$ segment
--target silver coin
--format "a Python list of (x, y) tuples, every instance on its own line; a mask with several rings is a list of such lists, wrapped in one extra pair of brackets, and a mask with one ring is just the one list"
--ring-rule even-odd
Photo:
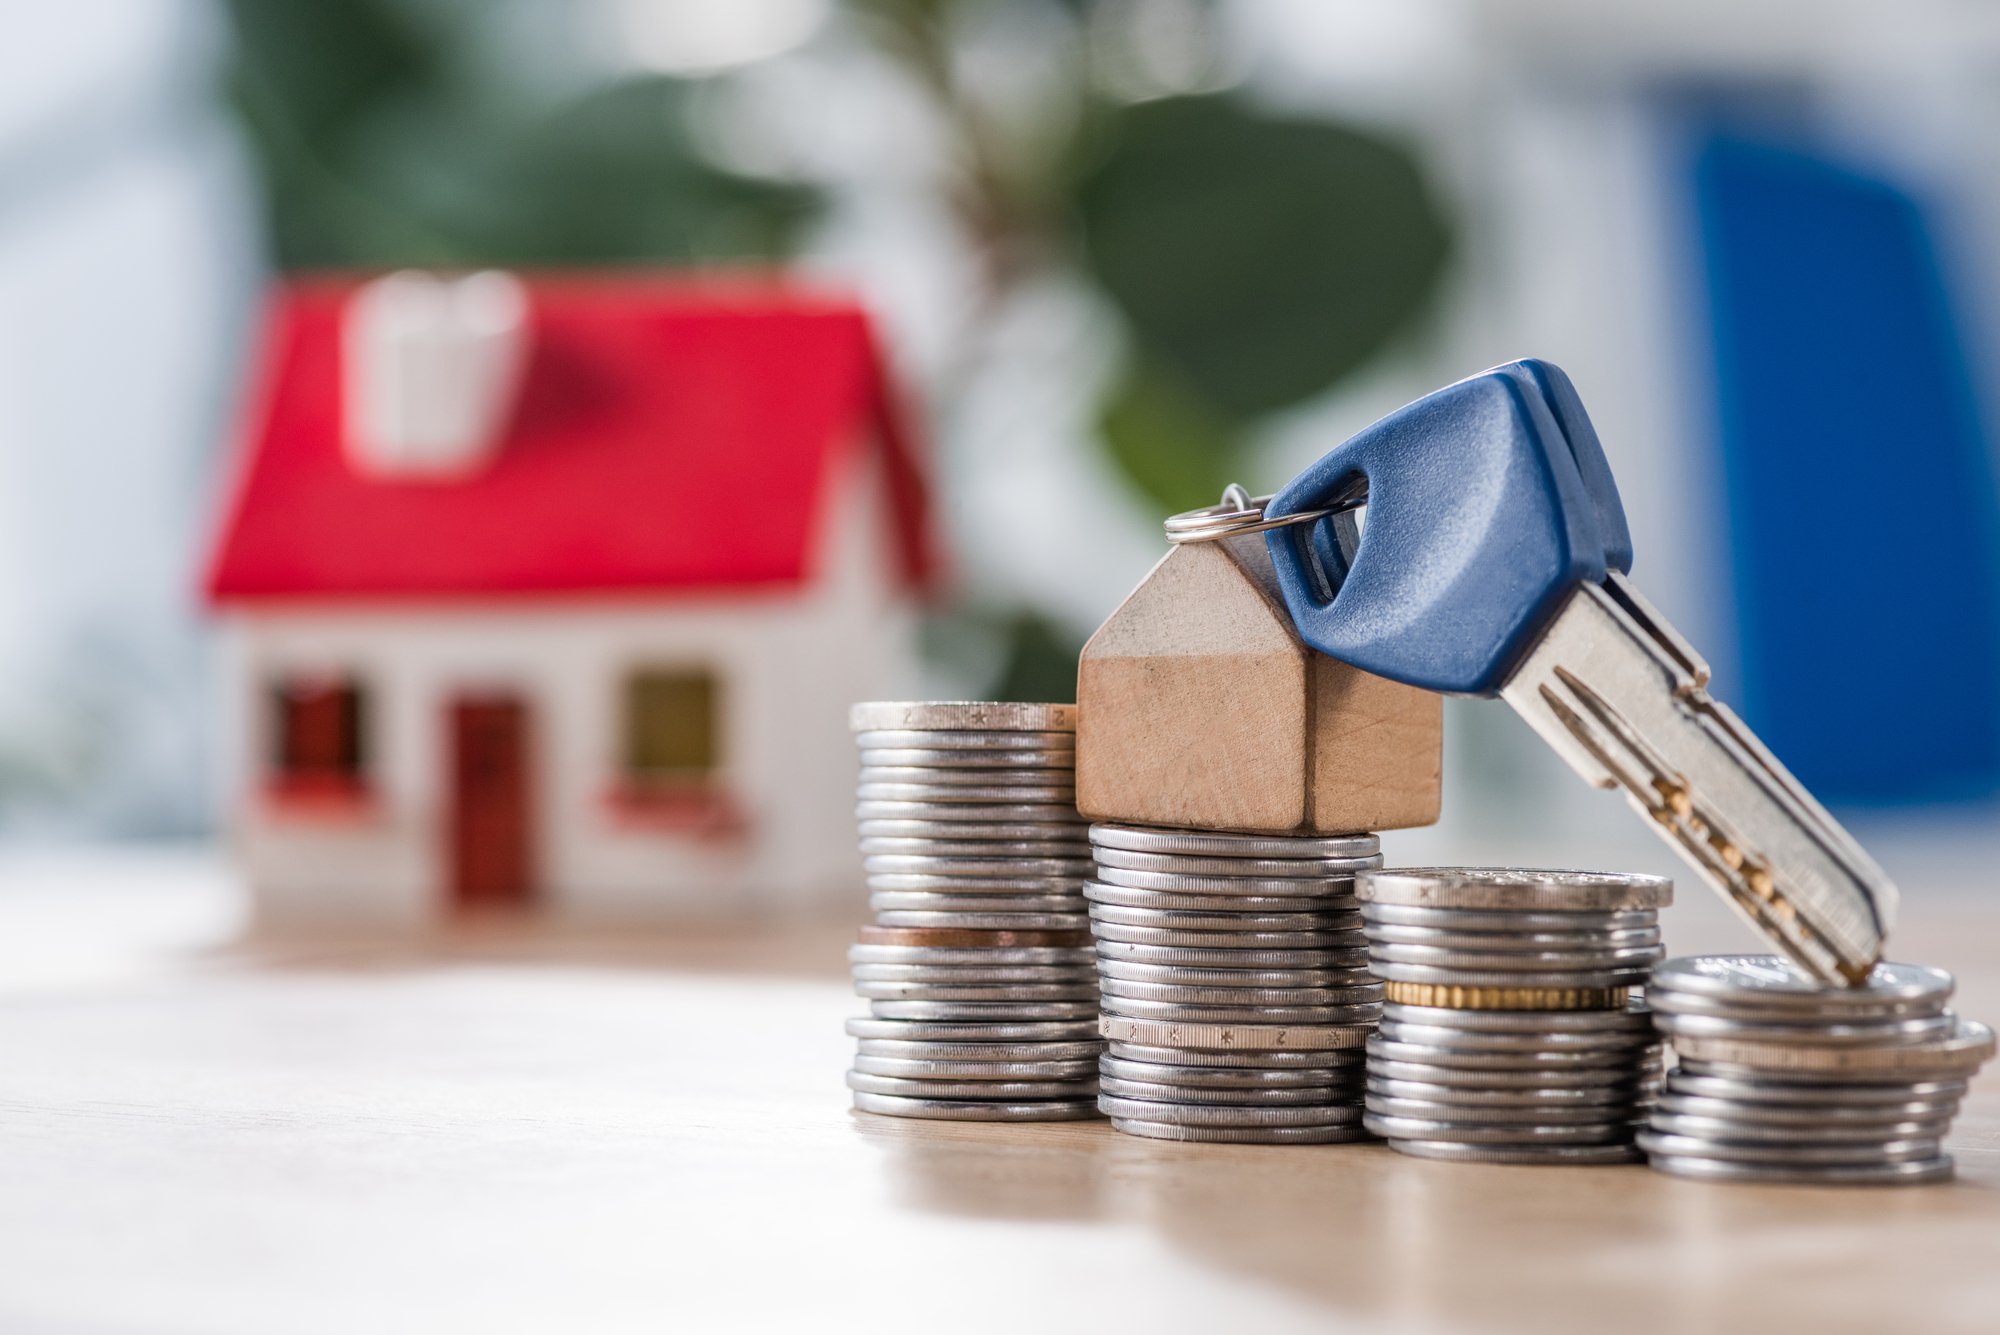
[(1868, 1086), (1884, 1090), (1901, 1089), (1917, 1083), (1962, 1082), (1971, 1076), (1972, 1071), (1933, 1073), (1852, 1069), (1839, 1071), (1774, 1069), (1701, 1060), (1677, 1051), (1676, 1074), (1752, 1082), (1771, 1092), (1771, 1098), (1786, 1090), (1802, 1091), (1817, 1098), (1821, 1090)]
[(858, 751), (864, 768), (894, 768), (986, 770), (1043, 770), (1073, 772), (1076, 752), (1073, 746), (1061, 748), (927, 748), (862, 745)]
[(856, 793), (859, 803), (891, 802), (982, 805), (1040, 803), (1051, 804), (1073, 804), (1073, 788), (1066, 785), (974, 785), (926, 784), (865, 781), (856, 784)]
[(1100, 1092), (1097, 1107), (1108, 1116), (1144, 1120), (1183, 1126), (1350, 1126), (1360, 1123), (1362, 1109), (1352, 1106), (1242, 1106), (1164, 1102), (1121, 1098)]
[(1019, 1102), (998, 1102), (920, 1098), (855, 1091), (852, 1099), (857, 1110), (885, 1115), (938, 1120), (987, 1121), (1087, 1120), (1098, 1117), (1094, 1099), (1055, 1099)]
[(889, 911), (924, 910), (942, 912), (994, 914), (1070, 912), (1074, 906), (1074, 897), (1060, 895), (1014, 896), (983, 892), (964, 895), (955, 895), (932, 891), (881, 891), (869, 895), (869, 907), (876, 912)]
[(919, 1059), (856, 1054), (854, 1069), (864, 1074), (918, 1080), (929, 1079), (967, 1081), (1072, 1081), (1098, 1075), (1097, 1059), (1093, 1056), (1059, 1061), (1045, 1060), (1017, 1061)]
[(940, 913), (1069, 913), (1076, 908), (1076, 895), (1008, 895), (982, 888), (960, 896), (935, 889), (879, 889), (867, 897), (869, 909), (931, 909)]
[(920, 1000), (874, 1000), (870, 1006), (871, 1014), (881, 1019), (950, 1021), (965, 1024), (981, 1021), (1008, 1022), (1098, 1019), (1100, 1009), (1095, 1001), (1045, 1001), (1010, 1003)]
[(1476, 1144), (1629, 1144), (1634, 1139), (1631, 1124), (1546, 1124), (1480, 1125), (1370, 1113), (1364, 1117), (1364, 1126), (1378, 1135), (1393, 1141), (1405, 1140)]
[(1954, 1160), (1943, 1153), (1932, 1158), (1871, 1165), (1786, 1166), (1740, 1162), (1683, 1155), (1650, 1155), (1650, 1167), (1675, 1176), (1699, 1180), (1774, 1185), (1820, 1185), (1835, 1186), (1912, 1185), (1950, 1180), (1955, 1173)]
[(1602, 1109), (1609, 1107), (1628, 1108), (1637, 1096), (1638, 1084), (1574, 1087), (1540, 1085), (1500, 1089), (1477, 1088), (1415, 1080), (1398, 1079), (1371, 1069), (1365, 1086), (1371, 1094), (1378, 1093), (1387, 1098), (1433, 1103), (1469, 1109), (1491, 1107), (1538, 1108), (1572, 1107)]
[(1343, 1089), (1332, 1086), (1302, 1087), (1231, 1088), (1208, 1086), (1176, 1086), (1100, 1075), (1099, 1094), (1123, 1099), (1208, 1107), (1313, 1107), (1354, 1106), (1360, 1103), (1358, 1087)]
[(1105, 885), (1100, 882), (1086, 881), (1084, 887), (1085, 897), (1095, 903), (1131, 908), (1176, 911), (1243, 913), (1286, 913), (1302, 911), (1331, 911), (1354, 912), (1355, 902), (1349, 897), (1291, 896), (1287, 897), (1178, 894)]
[(1594, 951), (1659, 947), (1662, 932), (1656, 927), (1611, 931), (1465, 932), (1429, 927), (1377, 922), (1364, 911), (1364, 924), (1372, 942), (1476, 954), (1495, 953), (1531, 953), (1539, 951)]
[(1369, 1071), (1383, 1078), (1472, 1089), (1569, 1090), (1635, 1085), (1647, 1081), (1650, 1073), (1624, 1065), (1589, 1068), (1531, 1069), (1470, 1069), (1370, 1058)]
[(871, 1000), (904, 1000), (1010, 1002), (1085, 1000), (1098, 994), (1094, 981), (1087, 979), (1068, 982), (970, 984), (856, 980), (854, 990), (856, 995)]
[(1114, 1129), (1126, 1134), (1145, 1138), (1190, 1143), (1222, 1143), (1276, 1145), (1350, 1143), (1373, 1141), (1376, 1137), (1359, 1126), (1279, 1127), (1206, 1127), (1184, 1126), (1141, 1119), (1113, 1117), (1110, 1122)]
[[(1794, 1024), (1813, 1021), (1809, 1015), (1792, 1006), (1757, 1006), (1659, 988), (1649, 980), (1647, 990), (1656, 1010), (1662, 1013), (1715, 1017), (1744, 1022)], [(1822, 1022), (1854, 1024), (1924, 1018), (1946, 1013), (1941, 1003), (1925, 1002), (1885, 1002), (1866, 1009), (1852, 1008), (1821, 1017)]]
[(866, 856), (916, 857), (930, 859), (986, 861), (1018, 859), (1071, 861), (1085, 856), (1074, 842), (1057, 839), (1027, 840), (955, 840), (875, 836), (858, 840), (859, 851)]
[(1374, 982), (1364, 969), (1315, 969), (1272, 971), (1215, 969), (1199, 969), (1130, 962), (1118, 959), (1100, 959), (1096, 966), (1100, 977), (1147, 983), (1238, 988), (1348, 987), (1364, 985)]
[(1649, 1122), (1655, 1132), (1704, 1140), (1748, 1144), (1772, 1142), (1788, 1145), (1838, 1145), (1918, 1139), (1939, 1140), (1950, 1132), (1950, 1117), (1935, 1117), (1869, 1124), (1835, 1123), (1776, 1126), (1731, 1117), (1719, 1118), (1693, 1115), (1655, 1107)]
[(1229, 1050), (1163, 1046), (1114, 1040), (1109, 1042), (1105, 1051), (1111, 1057), (1149, 1064), (1179, 1065), (1235, 1072), (1275, 1071), (1324, 1073), (1356, 1071), (1365, 1065), (1365, 1055), (1359, 1046), (1345, 1047)]
[(1132, 1060), (1107, 1053), (1099, 1058), (1100, 1076), (1126, 1081), (1193, 1089), (1360, 1089), (1361, 1067), (1351, 1062), (1342, 1067), (1311, 1067), (1280, 1069), (1200, 1066), (1177, 1063)]
[(997, 788), (1030, 787), (1073, 787), (1072, 768), (938, 767), (881, 765), (869, 763), (864, 755), (858, 774), (858, 784), (895, 784), (931, 786)]
[(948, 824), (1001, 825), (1023, 824), (1066, 829), (1080, 827), (1082, 819), (1071, 802), (1037, 802), (1015, 801), (992, 803), (934, 802), (895, 799), (858, 800), (854, 809), (858, 821), (890, 820)]
[(1535, 1035), (1571, 1032), (1616, 1033), (1650, 1035), (1651, 1016), (1643, 1002), (1631, 1002), (1623, 1009), (1547, 1011), (1478, 1010), (1421, 1006), (1391, 1002), (1384, 1007), (1384, 1019), (1424, 1026), (1485, 1032)]
[(1615, 1030), (1595, 1031), (1550, 1030), (1542, 1033), (1471, 1030), (1442, 1025), (1417, 1025), (1384, 1016), (1381, 1033), (1384, 1039), (1425, 1046), (1469, 1051), (1492, 1052), (1592, 1051), (1609, 1053), (1633, 1052), (1653, 1046), (1656, 1040), (1644, 1031)]
[(854, 965), (902, 965), (1000, 967), (1050, 965), (1055, 966), (1093, 966), (1095, 956), (1089, 947), (941, 947), (856, 944), (848, 947), (847, 958)]
[(1784, 1045), (1831, 1046), (1902, 1045), (1927, 1042), (1950, 1035), (1957, 1028), (1957, 1017), (1949, 1012), (1929, 1017), (1848, 1024), (1803, 1022), (1792, 1024), (1737, 1020), (1718, 1016), (1678, 1014), (1662, 1011), (1655, 1015), (1655, 1028), (1677, 1040), (1685, 1036), (1705, 1036)]
[(1359, 933), (1343, 931), (1254, 932), (1247, 931), (1226, 933), (1169, 929), (1104, 922), (1091, 923), (1086, 920), (1096, 941), (1184, 948), (1214, 948), (1220, 941), (1242, 950), (1344, 949), (1354, 946)]
[(1877, 963), (1863, 986), (1829, 987), (1804, 974), (1779, 955), (1712, 955), (1676, 958), (1663, 962), (1656, 971), (1654, 985), (1658, 989), (1758, 1007), (1784, 1007), (1798, 1010), (1813, 1020), (1839, 1020), (1849, 1009), (1866, 1012), (1883, 1003), (1932, 1003), (1941, 1008), (1953, 993), (1954, 979), (1944, 970), (1890, 962)]
[(864, 839), (888, 838), (978, 842), (1056, 842), (1071, 847), (1077, 842), (1072, 827), (1055, 821), (984, 822), (980, 821), (954, 821), (908, 818), (869, 818), (857, 820), (857, 834)]
[(1362, 900), (1387, 904), (1482, 910), (1519, 910), (1528, 912), (1603, 911), (1663, 908), (1672, 903), (1672, 881), (1659, 877), (1633, 874), (1503, 868), (1402, 868), (1362, 872), (1356, 891)]
[(1644, 1128), (1637, 1133), (1637, 1142), (1649, 1154), (1738, 1161), (1769, 1165), (1865, 1164), (1898, 1162), (1935, 1158), (1940, 1152), (1939, 1140), (1931, 1137), (1855, 1144), (1822, 1145), (1734, 1142), (1669, 1134)]
[(1630, 1049), (1602, 1049), (1491, 1051), (1446, 1048), (1412, 1043), (1385, 1038), (1378, 1038), (1368, 1043), (1371, 1057), (1422, 1065), (1469, 1070), (1547, 1070), (1577, 1068), (1608, 1068), (1629, 1072), (1639, 1063)]
[(1149, 853), (1258, 858), (1301, 858), (1312, 859), (1368, 857), (1380, 854), (1380, 839), (1372, 833), (1342, 836), (1255, 834), (1182, 830), (1101, 822), (1092, 825), (1092, 840), (1100, 846)]
[(1314, 1050), (1362, 1047), (1370, 1028), (1358, 1025), (1263, 1025), (1243, 1023), (1193, 1023), (1139, 1019), (1105, 1014), (1099, 1019), (1099, 1033), (1114, 1044), (1130, 1044), (1151, 1047), (1197, 1049), (1224, 1053), (1254, 1051), (1262, 1053), (1291, 1049)]
[(1372, 1025), (1379, 1015), (1379, 1006), (1370, 1004), (1299, 1006), (1205, 1005), (1144, 1000), (1107, 994), (1101, 996), (1102, 1013), (1123, 1018), (1178, 1023), (1268, 1025)]
[(1206, 857), (1129, 851), (1093, 842), (1096, 860), (1103, 867), (1177, 875), (1211, 876), (1231, 878), (1262, 877), (1336, 882), (1345, 891), (1356, 871), (1372, 866), (1379, 859), (1374, 855), (1352, 858), (1314, 860), (1291, 858)]
[(862, 749), (918, 748), (949, 751), (954, 753), (1012, 749), (1057, 751), (1065, 749), (1075, 751), (1075, 733), (1068, 730), (1050, 731), (971, 729), (902, 729), (898, 730), (864, 730), (854, 734), (855, 744)]
[(1658, 929), (1658, 913), (1654, 910), (1543, 913), (1446, 909), (1364, 902), (1360, 908), (1369, 924), (1427, 928), (1449, 932), (1506, 935), (1537, 932), (1574, 933), (1602, 933)]
[(1291, 878), (1269, 878), (1202, 876), (1131, 870), (1098, 864), (1095, 879), (1102, 884), (1128, 888), (1192, 894), (1217, 895), (1240, 894), (1266, 896), (1305, 895), (1320, 896), (1349, 893), (1345, 883)]
[(943, 1021), (871, 1016), (850, 1017), (844, 1027), (848, 1035), (865, 1040), (900, 1040), (949, 1043), (1027, 1043), (1084, 1041), (1100, 1039), (1095, 1008), (1086, 1016), (1068, 1019), (1032, 1021)]
[(1366, 948), (1352, 947), (1332, 949), (1260, 950), (1207, 946), (1195, 948), (1155, 946), (1099, 939), (1095, 948), (1099, 959), (1127, 961), (1165, 967), (1192, 967), (1226, 970), (1351, 968), (1365, 966)]
[(850, 971), (856, 981), (885, 982), (940, 982), (947, 983), (969, 981), (996, 983), (1080, 982), (1094, 985), (1096, 978), (1094, 970), (1069, 966), (1035, 965), (1011, 966), (974, 965), (890, 965), (855, 964)]
[(1014, 1102), (1035, 1099), (1075, 1099), (1099, 1092), (1096, 1080), (958, 1082), (941, 1080), (907, 1079), (866, 1074), (857, 1070), (846, 1073), (845, 1084), (852, 1090), (884, 1095), (937, 1099)]
[(1073, 1062), (1099, 1059), (1105, 1048), (1103, 1040), (996, 1042), (934, 1041), (887, 1038), (863, 1038), (857, 1041), (857, 1056), (936, 1061), (1005, 1062)]
[(867, 734), (878, 730), (1004, 732), (1039, 731), (1074, 733), (1078, 717), (1076, 705), (1008, 702), (933, 701), (929, 702), (865, 702), (852, 705), (848, 714), (850, 731)]
[(1525, 1146), (1486, 1145), (1434, 1140), (1392, 1139), (1388, 1143), (1391, 1149), (1407, 1155), (1450, 1162), (1502, 1165), (1566, 1166), (1600, 1166), (1643, 1162), (1645, 1156), (1632, 1144), (1577, 1145), (1557, 1144)]
[(1799, 1107), (1810, 1117), (1846, 1108), (1865, 1109), (1914, 1101), (1958, 1101), (1970, 1086), (1966, 1080), (1922, 1081), (1868, 1084), (1786, 1083), (1695, 1074), (1683, 1068), (1669, 1076), (1670, 1090), (1694, 1098), (1713, 1098), (1742, 1103), (1754, 1102), (1770, 1109)]
[(1629, 1131), (1637, 1115), (1630, 1101), (1614, 1105), (1561, 1106), (1473, 1105), (1458, 1101), (1419, 1100), (1388, 1096), (1371, 1087), (1366, 1093), (1366, 1106), (1371, 1116), (1441, 1122), (1460, 1127), (1503, 1127), (1508, 1129), (1569, 1127), (1624, 1128)]
[(1370, 966), (1377, 976), (1388, 981), (1467, 987), (1579, 989), (1608, 989), (1629, 987), (1643, 983), (1649, 968), (1643, 964), (1628, 968), (1584, 969), (1538, 972), (1495, 971), (1448, 968), (1401, 963), (1383, 959), (1379, 950), (1371, 949)]
[(1004, 878), (1046, 877), (1050, 878), (1087, 877), (1090, 869), (1087, 860), (1063, 858), (949, 858), (908, 855), (878, 855), (863, 857), (863, 869), (872, 875), (918, 875), (977, 878), (997, 877)]
[(1865, 1047), (1810, 1046), (1711, 1036), (1675, 1035), (1674, 1051), (1685, 1059), (1759, 1069), (1837, 1074), (1847, 1079), (1864, 1072), (1931, 1078), (1969, 1075), (1994, 1054), (1994, 1032), (1978, 1022), (1959, 1019), (1954, 1031), (1938, 1039), (1904, 1045)]
[(1107, 977), (1098, 979), (1103, 995), (1163, 1002), (1179, 1002), (1199, 1005), (1286, 1006), (1348, 1005), (1379, 1002), (1381, 998), (1380, 984), (1335, 988), (1234, 988), (1149, 982)]
[(1205, 914), (1121, 907), (1099, 903), (1091, 906), (1093, 921), (1121, 925), (1162, 928), (1182, 931), (1235, 932), (1319, 932), (1352, 930), (1355, 925), (1351, 915), (1338, 912), (1300, 912), (1273, 914), (1227, 913)]
[(1630, 972), (1643, 982), (1643, 975), (1663, 953), (1659, 945), (1596, 951), (1502, 951), (1478, 953), (1434, 947), (1382, 942), (1370, 935), (1371, 961), (1414, 966), (1425, 966), (1457, 973), (1466, 971), (1504, 973), (1560, 973), (1611, 970)]
[(876, 913), (877, 925), (885, 927), (910, 928), (951, 928), (971, 930), (1022, 931), (1070, 930), (1085, 928), (1089, 921), (1085, 914), (1025, 913), (988, 913), (894, 910)]
[(876, 892), (938, 892), (956, 894), (990, 893), (1019, 895), (1030, 894), (1063, 894), (1071, 896), (1081, 912), (1085, 908), (1078, 889), (1080, 882), (1074, 878), (1037, 876), (1007, 876), (985, 877), (901, 874), (883, 874), (870, 875), (866, 882)]

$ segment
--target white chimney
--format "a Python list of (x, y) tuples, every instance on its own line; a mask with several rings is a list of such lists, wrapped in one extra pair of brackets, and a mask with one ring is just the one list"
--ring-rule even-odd
[(341, 382), (344, 447), (356, 470), (383, 476), (452, 477), (478, 472), (498, 450), (513, 410), (528, 350), (528, 300), (525, 286), (511, 274), (489, 270), (453, 279), (421, 271), (401, 271), (369, 282), (350, 297), (343, 313)]

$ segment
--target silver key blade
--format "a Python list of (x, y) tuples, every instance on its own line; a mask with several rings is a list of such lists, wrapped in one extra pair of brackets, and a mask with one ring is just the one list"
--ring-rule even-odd
[(1688, 861), (1791, 959), (1823, 982), (1857, 984), (1867, 979), (1893, 923), (1900, 895), (1882, 870), (1729, 709), (1707, 694), (1708, 665), (1615, 573), (1601, 585), (1579, 586), (1499, 692), (1577, 772), (1599, 787), (1619, 787)]

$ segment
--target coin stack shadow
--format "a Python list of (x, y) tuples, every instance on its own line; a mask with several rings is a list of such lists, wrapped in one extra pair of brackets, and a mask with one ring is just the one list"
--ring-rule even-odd
[(1403, 869), (1365, 874), (1357, 886), (1373, 972), (1385, 982), (1383, 1023), (1368, 1045), (1365, 1125), (1402, 1152), (1426, 1158), (1487, 1163), (1584, 1164), (1637, 1162), (1634, 1136), (1657, 1095), (1664, 1057), (1645, 1005), (1630, 994), (1662, 954), (1656, 911), (1671, 901), (1671, 883), (1656, 877), (1501, 869)]
[(1879, 963), (1863, 986), (1830, 988), (1807, 977), (1777, 956), (1707, 956), (1669, 960), (1655, 969), (1648, 993), (1656, 1024), (1676, 1049), (1677, 1067), (1639, 1140), (1655, 1169), (1687, 1178), (1771, 1183), (1910, 1184), (1952, 1177), (1954, 1161), (1941, 1147), (1971, 1077), (1995, 1051), (1994, 1034), (1986, 1026), (1959, 1018), (1946, 1006), (1955, 983), (1943, 970), (1893, 963)]
[(871, 1014), (848, 1022), (859, 1048), (848, 1080), (857, 1110), (898, 1116), (981, 1121), (1067, 1120), (1096, 1117), (1097, 1000), (1081, 886), (1090, 868), (1088, 843), (1073, 801), (1075, 706), (968, 702), (858, 704), (849, 716), (860, 750), (857, 820), (874, 918), (849, 952), (857, 993), (869, 1001)]
[(1381, 865), (1376, 836), (1304, 837), (1235, 834), (1103, 823), (1090, 827), (1096, 878), (1086, 886), (1108, 1048), (1101, 1061), (1099, 1107), (1120, 1131), (1155, 1139), (1243, 1143), (1331, 1143), (1369, 1138), (1361, 1126), (1362, 1045), (1380, 1014), (1381, 988), (1369, 974), (1353, 887), (1356, 872)]

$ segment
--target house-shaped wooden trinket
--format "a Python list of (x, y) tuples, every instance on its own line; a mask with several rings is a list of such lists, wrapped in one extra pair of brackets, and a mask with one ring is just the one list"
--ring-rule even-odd
[(1082, 652), (1078, 682), (1077, 803), (1090, 818), (1170, 827), (1284, 833), (1354, 833), (1431, 824), (1440, 812), (1442, 701), (1436, 694), (1374, 676), (1311, 650), (1298, 636), (1280, 596), (1263, 538), (1252, 535), (1181, 545), (1165, 557), (1095, 633)]

